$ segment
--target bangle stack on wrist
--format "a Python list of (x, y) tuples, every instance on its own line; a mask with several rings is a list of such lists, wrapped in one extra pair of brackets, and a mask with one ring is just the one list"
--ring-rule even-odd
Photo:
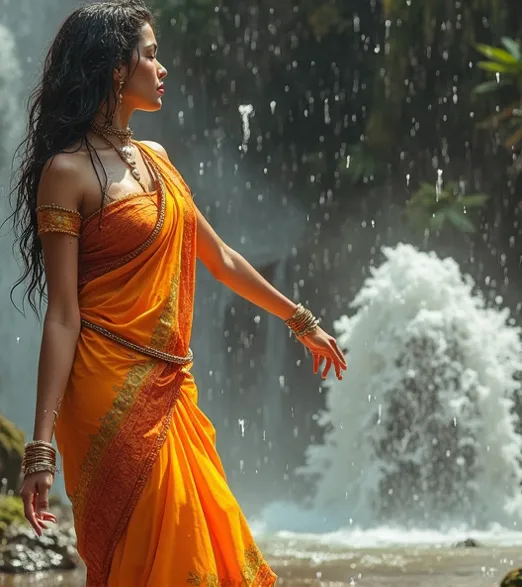
[(26, 444), (24, 454), (22, 465), (22, 470), (24, 477), (31, 474), (44, 471), (49, 472), (54, 475), (57, 471), (56, 462), (56, 451), (51, 443), (40, 440), (36, 440)]
[(286, 325), (292, 330), (296, 337), (300, 337), (309, 334), (315, 330), (319, 324), (320, 320), (315, 317), (310, 310), (306, 309), (302, 304), (298, 304), (292, 317), (285, 321)]

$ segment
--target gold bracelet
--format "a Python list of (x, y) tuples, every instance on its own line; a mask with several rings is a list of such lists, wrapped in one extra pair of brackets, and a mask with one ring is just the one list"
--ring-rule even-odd
[(297, 337), (304, 336), (314, 331), (317, 327), (319, 323), (319, 319), (314, 316), (311, 311), (305, 308), (302, 304), (298, 304), (293, 314), (289, 319), (285, 321), (286, 325), (290, 328)]
[(24, 477), (35, 473), (44, 472), (49, 472), (54, 476), (58, 470), (56, 466), (49, 465), (43, 464), (35, 465), (24, 470)]
[(26, 443), (25, 448), (26, 449), (39, 446), (45, 447), (51, 449), (55, 452), (55, 449), (52, 443), (42, 440), (33, 440), (33, 441)]

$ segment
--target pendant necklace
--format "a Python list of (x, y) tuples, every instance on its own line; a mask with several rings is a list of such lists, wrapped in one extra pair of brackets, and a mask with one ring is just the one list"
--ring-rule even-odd
[[(134, 150), (131, 140), (133, 132), (130, 128), (124, 129), (118, 129), (111, 126), (103, 126), (96, 123), (92, 122), (90, 126), (92, 131), (103, 139), (108, 145), (116, 151), (124, 163), (130, 168), (132, 176), (140, 185), (145, 193), (149, 191), (143, 184), (141, 180), (141, 174), (137, 166)], [(115, 146), (108, 138), (111, 135), (116, 136), (123, 143), (122, 147)]]

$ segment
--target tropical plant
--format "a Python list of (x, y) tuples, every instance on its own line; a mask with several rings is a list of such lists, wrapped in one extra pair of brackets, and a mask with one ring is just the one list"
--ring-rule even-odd
[(501, 134), (503, 145), (509, 149), (518, 146), (522, 140), (522, 52), (520, 44), (511, 38), (503, 37), (501, 41), (504, 48), (495, 47), (482, 44), (477, 45), (477, 49), (486, 59), (477, 64), (479, 68), (495, 76), (495, 79), (484, 82), (476, 86), (473, 91), (475, 95), (496, 93), (503, 88), (509, 87), (517, 96), (514, 102), (512, 94), (509, 105), (505, 106), (499, 111), (480, 123), (480, 127), (497, 131)]
[(464, 194), (461, 186), (455, 182), (449, 182), (444, 188), (439, 181), (436, 185), (429, 183), (423, 182), (407, 203), (406, 214), (409, 221), (416, 227), (423, 227), (433, 231), (440, 231), (450, 226), (463, 233), (475, 233), (476, 226), (471, 217), (471, 211), (482, 209), (490, 197), (484, 193)]

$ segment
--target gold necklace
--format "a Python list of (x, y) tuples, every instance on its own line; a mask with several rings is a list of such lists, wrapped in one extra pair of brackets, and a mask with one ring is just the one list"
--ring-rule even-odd
[(91, 129), (95, 132), (99, 134), (104, 134), (117, 136), (119, 138), (124, 142), (128, 144), (134, 133), (128, 126), (126, 129), (119, 129), (115, 127), (108, 125), (101, 125), (92, 120), (90, 125)]
[[(138, 181), (144, 192), (148, 191), (141, 181), (141, 174), (137, 166), (133, 147), (131, 141), (133, 131), (129, 129), (125, 130), (117, 129), (113, 127), (102, 127), (93, 122), (91, 125), (91, 130), (106, 142), (106, 144), (115, 150), (122, 160), (130, 169), (132, 175), (136, 181)], [(114, 135), (124, 142), (124, 147), (119, 147), (115, 145), (109, 140), (108, 135)]]

